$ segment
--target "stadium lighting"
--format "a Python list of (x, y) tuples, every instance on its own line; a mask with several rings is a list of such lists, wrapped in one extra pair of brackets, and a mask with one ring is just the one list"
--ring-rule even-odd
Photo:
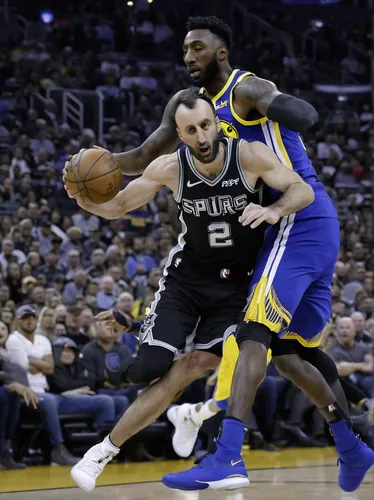
[(134, 4), (133, 0), (128, 0), (127, 2), (127, 6), (132, 7), (134, 6)]
[(148, 0), (146, 1), (150, 4), (153, 3), (153, 0)]

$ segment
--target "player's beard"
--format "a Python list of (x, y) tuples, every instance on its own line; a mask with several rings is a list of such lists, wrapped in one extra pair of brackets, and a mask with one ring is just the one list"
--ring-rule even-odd
[(214, 81), (219, 73), (219, 68), (218, 59), (215, 53), (212, 58), (204, 70), (200, 70), (200, 74), (198, 79), (191, 78), (194, 84), (199, 87), (209, 87)]
[(208, 156), (202, 156), (199, 152), (199, 151), (189, 146), (187, 146), (192, 156), (193, 156), (200, 162), (206, 164), (213, 162), (216, 158), (218, 154), (220, 145), (220, 140), (218, 136), (213, 142), (210, 153)]

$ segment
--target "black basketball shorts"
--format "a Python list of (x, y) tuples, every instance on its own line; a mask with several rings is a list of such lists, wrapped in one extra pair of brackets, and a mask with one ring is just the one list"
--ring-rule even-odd
[(222, 346), (223, 340), (231, 331), (235, 331), (236, 325), (246, 304), (248, 292), (248, 282), (241, 280), (237, 282), (230, 282), (226, 281), (192, 284), (169, 274), (160, 280), (160, 287), (151, 306), (150, 311), (140, 331), (139, 340), (140, 344), (163, 347), (173, 352), (176, 357), (182, 353), (188, 342), (193, 341), (194, 349), (202, 349), (222, 357)]

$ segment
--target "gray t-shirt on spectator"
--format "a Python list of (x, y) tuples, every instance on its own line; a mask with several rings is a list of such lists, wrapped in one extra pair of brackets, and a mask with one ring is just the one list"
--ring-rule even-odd
[(352, 347), (345, 347), (338, 343), (331, 347), (327, 352), (332, 358), (336, 362), (349, 362), (360, 363), (364, 361), (365, 354), (371, 354), (371, 349), (366, 345), (360, 342), (355, 342)]

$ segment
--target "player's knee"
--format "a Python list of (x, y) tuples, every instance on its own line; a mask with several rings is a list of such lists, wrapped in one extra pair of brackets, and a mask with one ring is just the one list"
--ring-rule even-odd
[(263, 324), (251, 321), (247, 322), (243, 320), (238, 326), (236, 332), (236, 340), (239, 348), (244, 341), (249, 340), (256, 342), (263, 345), (269, 350), (273, 334), (269, 328)]
[(170, 369), (173, 363), (174, 357), (173, 352), (165, 348), (144, 344), (140, 346), (136, 357), (129, 358), (124, 373), (125, 379), (130, 382), (135, 384), (142, 383), (149, 383), (164, 376)]
[(335, 363), (329, 355), (325, 353), (322, 349), (318, 348), (308, 348), (300, 345), (298, 348), (298, 353), (301, 358), (308, 362), (316, 368), (323, 376), (328, 384), (331, 385), (337, 381), (339, 376), (337, 368)]
[(273, 358), (273, 361), (279, 373), (286, 378), (293, 381), (302, 370), (302, 361), (297, 354), (286, 354), (288, 355), (278, 356)]
[(183, 360), (183, 364), (186, 364), (185, 370), (186, 368), (187, 373), (196, 378), (198, 377), (207, 370), (213, 369), (217, 368), (220, 362), (220, 358), (212, 353), (201, 350), (195, 350), (188, 354), (187, 354)]

